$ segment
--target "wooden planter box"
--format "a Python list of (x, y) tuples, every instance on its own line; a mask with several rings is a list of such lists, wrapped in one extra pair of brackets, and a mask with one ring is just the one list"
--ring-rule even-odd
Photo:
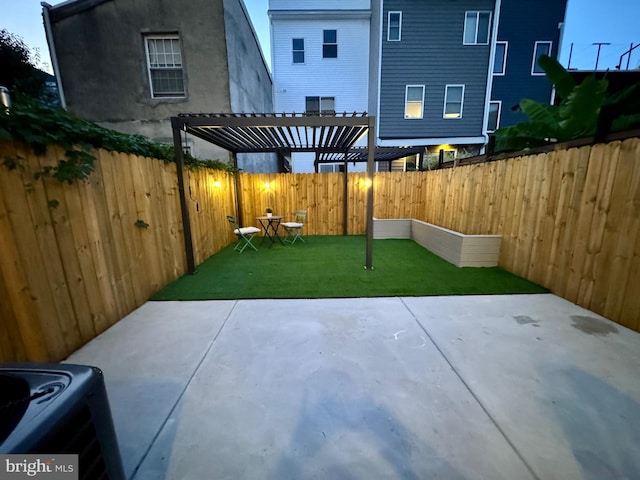
[(497, 266), (499, 257), (501, 236), (497, 235), (468, 235), (415, 219), (374, 219), (374, 239), (407, 238), (414, 240), (425, 248), (458, 267), (492, 267)]

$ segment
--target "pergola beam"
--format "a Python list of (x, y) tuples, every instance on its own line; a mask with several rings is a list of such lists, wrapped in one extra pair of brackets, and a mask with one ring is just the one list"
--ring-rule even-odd
[[(316, 152), (315, 167), (320, 163), (327, 163), (325, 159), (339, 154), (339, 161), (344, 163), (344, 207), (343, 232), (347, 234), (348, 216), (348, 161), (361, 161), (362, 152), (354, 157), (353, 145), (368, 132), (368, 147), (364, 149), (367, 153), (367, 239), (365, 268), (372, 269), (373, 222), (373, 182), (376, 158), (375, 137), (375, 117), (369, 117), (366, 113), (309, 115), (303, 114), (183, 114), (171, 118), (179, 183), (179, 189), (188, 271), (194, 274), (193, 253), (188, 207), (185, 194), (185, 182), (182, 171), (184, 165), (181, 136), (182, 131), (232, 152), (235, 170), (237, 171), (237, 153), (269, 153)], [(241, 217), (241, 206), (237, 204), (237, 215)], [(239, 189), (238, 179), (236, 174), (236, 195)]]

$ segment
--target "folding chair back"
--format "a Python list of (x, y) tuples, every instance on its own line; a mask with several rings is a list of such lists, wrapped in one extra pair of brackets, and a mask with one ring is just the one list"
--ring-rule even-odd
[(294, 220), (293, 222), (286, 222), (280, 224), (285, 228), (286, 236), (283, 242), (289, 242), (293, 245), (295, 241), (299, 239), (304, 242), (304, 239), (301, 235), (303, 227), (306, 222), (307, 216), (307, 210), (296, 210)]
[(258, 228), (253, 226), (247, 227), (240, 227), (237, 222), (236, 218), (233, 216), (227, 216), (227, 219), (232, 229), (234, 234), (238, 236), (238, 241), (234, 249), (239, 251), (241, 253), (249, 246), (257, 251), (257, 248), (252, 244), (252, 240), (257, 233), (261, 230)]

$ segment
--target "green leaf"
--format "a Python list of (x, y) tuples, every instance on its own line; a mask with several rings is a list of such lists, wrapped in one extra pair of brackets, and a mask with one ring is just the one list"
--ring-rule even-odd
[(608, 87), (608, 81), (603, 79), (599, 80), (592, 76), (587, 76), (581, 84), (575, 87), (569, 96), (560, 106), (560, 125), (563, 133), (559, 139), (561, 141), (578, 138), (585, 136), (592, 135), (595, 131), (600, 111), (606, 99), (606, 91)]
[(524, 113), (534, 122), (548, 125), (550, 130), (554, 130), (558, 128), (558, 124), (560, 117), (560, 110), (558, 106), (551, 105), (538, 102), (526, 98), (521, 100), (520, 105), (520, 110)]
[(546, 76), (554, 86), (557, 94), (560, 98), (564, 99), (568, 97), (576, 86), (576, 82), (567, 70), (556, 60), (546, 55), (541, 55), (538, 60), (538, 63), (545, 72)]
[(611, 131), (622, 131), (640, 127), (640, 112), (632, 115), (624, 115), (617, 118), (613, 120)]

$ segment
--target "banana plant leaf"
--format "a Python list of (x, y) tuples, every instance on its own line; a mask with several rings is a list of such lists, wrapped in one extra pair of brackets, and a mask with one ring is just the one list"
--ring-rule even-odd
[(541, 55), (538, 60), (538, 63), (545, 72), (546, 76), (554, 86), (557, 94), (562, 99), (566, 99), (577, 85), (574, 79), (564, 67), (556, 60), (546, 55)]
[(562, 133), (558, 139), (560, 141), (564, 141), (585, 136), (591, 135), (595, 132), (601, 108), (606, 100), (606, 93), (608, 86), (608, 81), (590, 76), (585, 78), (583, 82), (575, 87), (571, 93), (567, 98), (560, 106), (560, 125)]

